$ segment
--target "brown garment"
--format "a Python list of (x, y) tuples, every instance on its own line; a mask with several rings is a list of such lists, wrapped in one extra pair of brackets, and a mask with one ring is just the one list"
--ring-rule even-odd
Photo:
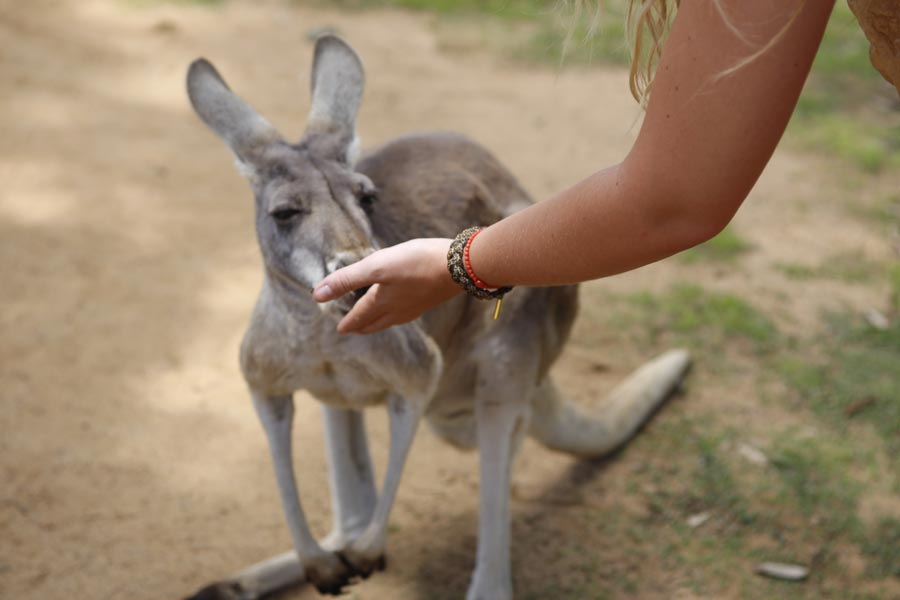
[(858, 20), (871, 45), (870, 52), (870, 59), (874, 67), (890, 82), (896, 87), (900, 96), (900, 0), (848, 0), (849, 7)]

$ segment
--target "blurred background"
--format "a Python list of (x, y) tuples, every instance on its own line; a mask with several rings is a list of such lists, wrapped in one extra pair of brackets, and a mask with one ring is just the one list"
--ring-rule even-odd
[[(641, 111), (628, 92), (622, 1), (609, 1), (598, 34), (586, 40), (584, 22), (564, 44), (571, 23), (552, 0), (261, 0), (0, 0), (0, 176), (0, 270), (3, 274), (0, 355), (0, 598), (173, 598), (289, 547), (265, 444), (238, 370), (236, 352), (261, 279), (250, 194), (224, 146), (192, 114), (182, 85), (186, 66), (201, 54), (290, 139), (299, 139), (306, 117), (312, 39), (333, 30), (354, 45), (367, 66), (368, 86), (358, 125), (366, 148), (416, 129), (460, 130), (489, 147), (539, 200), (625, 155), (640, 126)], [(601, 403), (605, 392), (646, 359), (676, 344), (691, 347), (697, 360), (688, 384), (623, 452), (604, 462), (578, 462), (527, 443), (515, 470), (513, 491), (514, 583), (519, 599), (892, 599), (900, 594), (900, 100), (868, 62), (868, 44), (845, 4), (839, 0), (812, 74), (781, 147), (733, 224), (711, 242), (656, 265), (582, 287), (582, 309), (571, 341), (554, 371), (561, 387), (584, 406)], [(477, 458), (442, 445), (424, 428), (416, 442), (392, 518), (388, 570), (351, 589), (353, 599), (463, 598), (474, 561), (477, 514)], [(296, 432), (297, 470), (307, 514), (319, 534), (330, 524), (318, 407), (299, 393)], [(763, 578), (753, 571), (762, 560), (802, 564), (810, 574), (801, 584)], [(387, 430), (381, 411), (371, 411), (373, 453), (382, 473)], [(303, 588), (279, 597), (316, 598)]]

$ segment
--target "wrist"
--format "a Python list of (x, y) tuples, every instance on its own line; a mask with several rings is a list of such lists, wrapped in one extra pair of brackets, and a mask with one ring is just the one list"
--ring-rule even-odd
[(433, 286), (442, 295), (447, 298), (463, 293), (463, 291), (452, 278), (447, 268), (447, 257), (452, 240), (448, 238), (436, 238), (428, 240), (430, 251), (429, 268), (429, 273)]
[[(490, 265), (485, 262), (485, 238), (490, 236), (489, 228), (486, 227), (481, 230), (469, 242), (467, 255), (468, 261), (468, 266), (473, 275), (477, 276), (482, 283), (487, 287), (496, 289), (512, 286), (499, 280), (496, 274), (491, 272)], [(488, 240), (488, 247), (490, 243)]]

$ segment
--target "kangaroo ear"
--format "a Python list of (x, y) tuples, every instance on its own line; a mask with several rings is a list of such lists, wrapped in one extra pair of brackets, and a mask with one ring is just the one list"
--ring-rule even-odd
[(232, 92), (211, 63), (201, 57), (190, 65), (187, 76), (187, 90), (192, 106), (203, 121), (223, 139), (242, 162), (252, 162), (262, 147), (280, 140), (280, 136), (271, 124), (256, 112), (253, 108)]
[(363, 93), (365, 78), (362, 63), (352, 48), (339, 38), (333, 35), (324, 35), (316, 41), (311, 83), (312, 91), (312, 104), (307, 127), (307, 133), (330, 133), (339, 135), (346, 152), (355, 137), (355, 121)]

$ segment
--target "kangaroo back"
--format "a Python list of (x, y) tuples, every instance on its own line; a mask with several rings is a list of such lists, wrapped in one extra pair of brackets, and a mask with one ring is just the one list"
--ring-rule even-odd
[(434, 132), (407, 135), (396, 139), (368, 154), (356, 166), (356, 170), (369, 178), (378, 189), (379, 203), (370, 216), (374, 235), (385, 245), (392, 245), (416, 237), (453, 237), (462, 230), (473, 225), (489, 225), (514, 212), (530, 205), (533, 201), (510, 172), (484, 147), (461, 135), (447, 132)]

